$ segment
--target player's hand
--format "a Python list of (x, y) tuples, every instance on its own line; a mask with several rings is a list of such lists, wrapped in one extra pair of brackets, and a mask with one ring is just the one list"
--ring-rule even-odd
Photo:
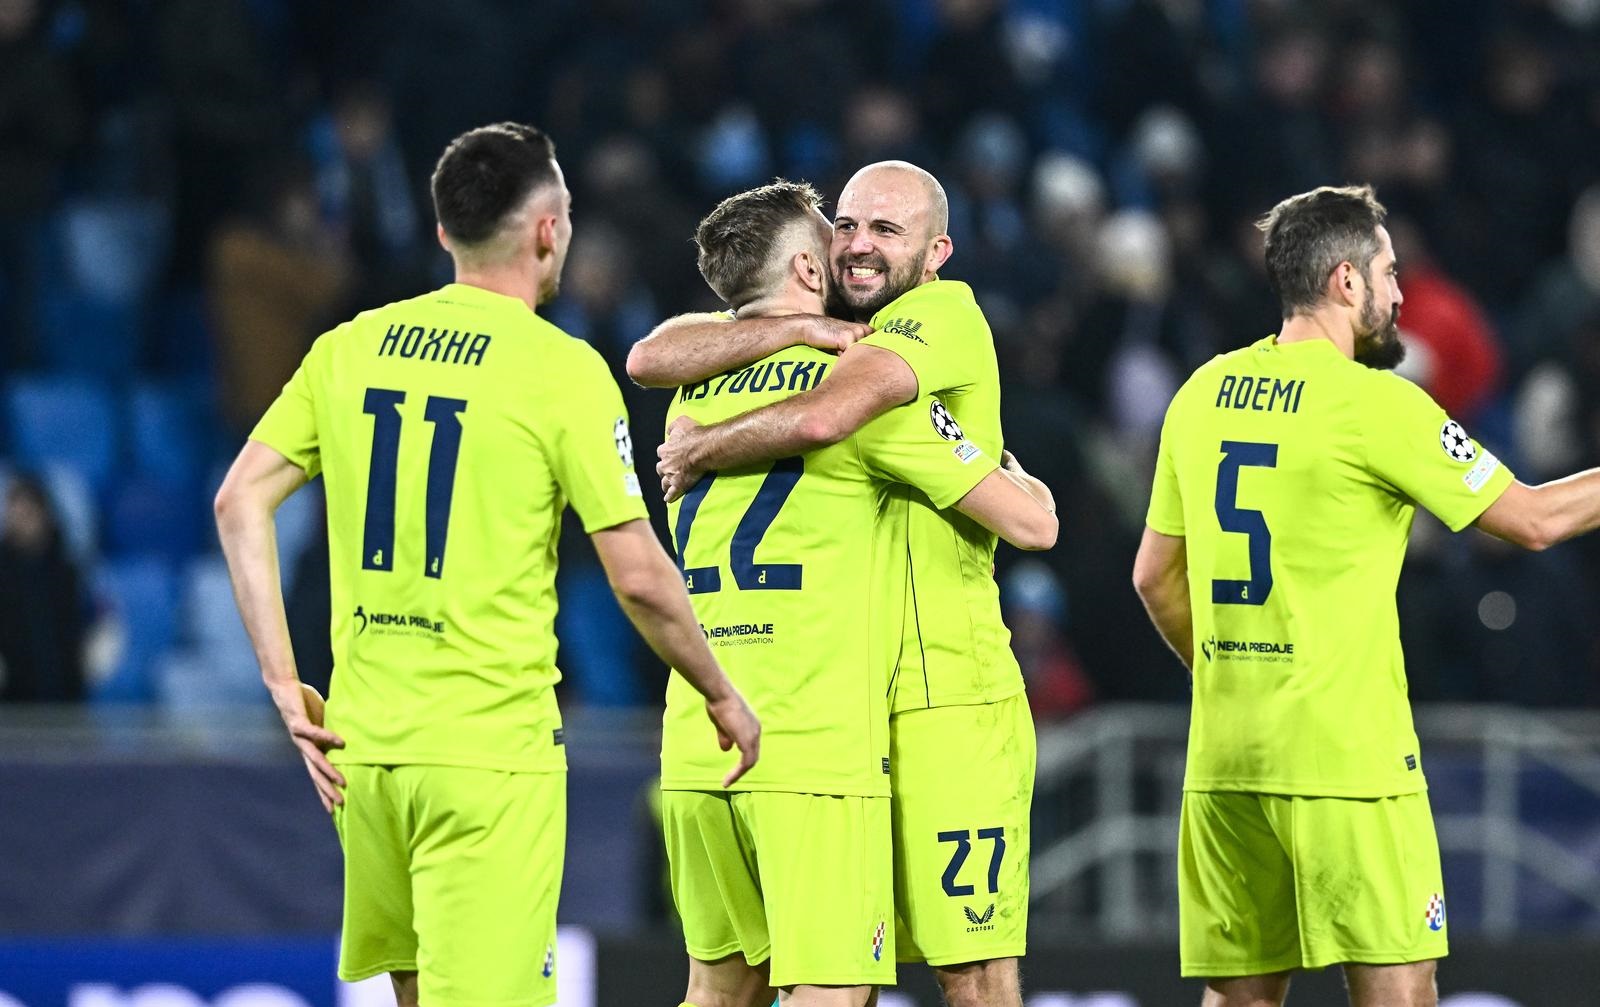
[(685, 416), (679, 416), (668, 426), (666, 440), (656, 449), (659, 459), (656, 470), (661, 480), (661, 486), (665, 502), (670, 503), (681, 497), (704, 474), (691, 463), (693, 449), (697, 441), (700, 424)]
[(707, 715), (716, 728), (720, 747), (726, 752), (736, 746), (740, 752), (739, 762), (723, 781), (723, 787), (729, 787), (754, 766), (759, 756), (760, 722), (738, 691), (732, 691), (726, 696), (716, 701), (706, 700)]
[(1003, 449), (1001, 456), (1001, 467), (1007, 471), (1020, 475), (1027, 475), (1014, 455), (1008, 450)]
[(827, 351), (842, 352), (874, 331), (870, 325), (837, 319), (821, 315), (808, 316), (809, 323), (803, 330), (804, 345)]
[(299, 750), (324, 809), (331, 813), (334, 806), (344, 802), (342, 790), (346, 785), (346, 780), (327, 758), (326, 752), (346, 746), (344, 740), (322, 726), (324, 712), (322, 698), (311, 686), (299, 682), (297, 692), (301, 708), (281, 712), (292, 741)]

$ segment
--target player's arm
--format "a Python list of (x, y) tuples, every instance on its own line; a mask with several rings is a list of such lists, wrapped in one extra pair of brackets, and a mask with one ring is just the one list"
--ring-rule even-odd
[(701, 427), (683, 417), (674, 423), (667, 440), (658, 449), (658, 471), (667, 502), (677, 499), (706, 472), (803, 454), (839, 442), (888, 410), (918, 397), (918, 378), (906, 361), (894, 352), (862, 344), (844, 353), (819, 386), (784, 400), (713, 425)]
[(1184, 537), (1165, 535), (1146, 526), (1135, 561), (1133, 579), (1134, 587), (1159, 633), (1191, 673), (1193, 666), (1193, 633), (1192, 612), (1187, 580), (1187, 560)]
[(230, 469), (215, 499), (214, 509), (219, 536), (242, 620), (251, 640), (266, 685), (274, 703), (303, 758), (325, 809), (343, 802), (344, 777), (327, 761), (326, 750), (344, 746), (342, 739), (310, 720), (292, 652), (283, 600), (274, 515), (281, 503), (308, 481), (305, 471), (269, 446), (249, 440)]
[(1539, 551), (1600, 527), (1600, 467), (1533, 487), (1514, 480), (1475, 522), (1478, 528), (1497, 537), (1530, 550)]
[(591, 533), (592, 539), (612, 589), (628, 618), (663, 662), (677, 670), (705, 698), (708, 714), (716, 726), (723, 751), (737, 745), (740, 751), (739, 763), (723, 782), (728, 787), (754, 765), (759, 755), (760, 726), (756, 717), (713, 656), (688, 599), (681, 575), (646, 521), (637, 519)]
[(817, 315), (803, 314), (735, 320), (722, 313), (683, 314), (664, 321), (631, 348), (626, 364), (627, 375), (640, 386), (671, 388), (704, 380), (747, 365), (789, 346), (806, 345), (839, 353), (872, 331), (871, 326)]
[(1017, 548), (1029, 551), (1048, 550), (1056, 544), (1059, 528), (1052, 495), (1042, 482), (1024, 471), (1009, 452), (1003, 452), (1003, 467), (992, 471), (954, 505), (958, 511)]

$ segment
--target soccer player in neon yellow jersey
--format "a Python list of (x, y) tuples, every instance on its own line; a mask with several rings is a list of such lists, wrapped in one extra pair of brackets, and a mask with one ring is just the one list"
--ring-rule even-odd
[[(991, 574), (996, 535), (916, 490), (907, 489), (910, 559), (899, 587), (905, 595), (902, 647), (889, 686), (897, 955), (902, 962), (927, 961), (951, 1007), (1021, 1007), (1017, 960), (1025, 952), (1028, 905), (1029, 818), (1036, 760), (1033, 725)], [(893, 407), (936, 393), (967, 438), (993, 458), (1002, 454), (997, 360), (988, 326), (967, 285), (937, 278), (952, 251), (945, 194), (931, 174), (904, 162), (882, 162), (859, 170), (839, 196), (830, 255), (835, 291), (847, 310), (877, 331), (844, 351), (817, 387), (725, 422), (680, 432), (661, 447), (663, 486), (669, 496), (683, 492), (702, 472), (794, 455), (837, 443)], [(693, 317), (667, 322), (630, 353), (629, 374), (646, 385), (675, 385), (702, 380), (799, 341), (831, 336), (844, 343), (861, 333), (845, 325), (823, 326), (813, 317), (724, 321)]]
[[(662, 804), (673, 890), (692, 962), (686, 1002), (694, 1007), (766, 1007), (776, 986), (794, 1007), (863, 1007), (876, 985), (895, 982), (888, 691), (903, 620), (909, 501), (905, 482), (1025, 548), (1048, 548), (1057, 533), (1048, 489), (1000, 464), (966, 439), (937, 398), (927, 396), (883, 415), (840, 444), (778, 462), (709, 473), (668, 509), (688, 589), (703, 626), (729, 675), (764, 713), (763, 762), (728, 791), (717, 784), (716, 750), (696, 727), (694, 693), (676, 677), (669, 686), (663, 745)], [(726, 199), (697, 230), (700, 272), (741, 319), (821, 312), (829, 280), (830, 228), (809, 185), (779, 181)], [(680, 388), (668, 417), (713, 421), (802, 392), (823, 380), (835, 359), (817, 348), (798, 346), (779, 351), (742, 369)]]
[(1446, 954), (1446, 913), (1438, 850), (1406, 687), (1394, 594), (1416, 505), (1424, 506), (1455, 531), (1470, 525), (1535, 550), (1600, 526), (1600, 469), (1534, 488), (1522, 485), (1417, 386), (1389, 372), (1404, 355), (1396, 327), (1402, 298), (1383, 208), (1370, 187), (1320, 188), (1282, 201), (1263, 221), (1267, 272), (1285, 313), (1281, 332), (1204, 364), (1177, 393), (1166, 415), (1146, 528), (1133, 581), (1160, 633), (1191, 671), (1194, 694), (1179, 848), (1180, 948), (1183, 975), (1206, 978), (1205, 1007), (1281, 1005), (1293, 970), (1343, 963), (1355, 1007), (1430, 1007), (1436, 1003), (1435, 961)]
[[(556, 541), (566, 503), (576, 508), (624, 609), (658, 654), (699, 691), (725, 751), (733, 743), (742, 750), (732, 780), (756, 762), (760, 725), (710, 654), (676, 569), (648, 525), (629, 454), (627, 423), (619, 390), (598, 353), (538, 318), (534, 309), (554, 295), (571, 235), (570, 198), (548, 137), (527, 125), (504, 123), (468, 131), (447, 146), (431, 179), (441, 242), (455, 261), (456, 283), (361, 315), (320, 337), (241, 451), (216, 499), (218, 527), (237, 599), (268, 689), (336, 826), (345, 854), (345, 904), (340, 973), (347, 981), (389, 972), (401, 1007), (500, 1004), (538, 1007), (555, 1002), (555, 920), (565, 841), (565, 761), (561, 723), (553, 692)], [(333, 609), (334, 679), (321, 728), (308, 719), (289, 645), (272, 520), (280, 502), (321, 472), (326, 486)]]

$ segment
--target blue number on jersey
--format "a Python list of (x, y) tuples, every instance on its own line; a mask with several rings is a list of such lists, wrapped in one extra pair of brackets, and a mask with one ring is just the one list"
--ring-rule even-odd
[[(776, 461), (736, 526), (730, 545), (729, 565), (740, 590), (798, 590), (802, 587), (803, 564), (758, 564), (754, 556), (771, 525), (803, 474), (803, 458), (794, 457)], [(688, 568), (685, 559), (692, 526), (705, 496), (715, 479), (716, 473), (708, 473), (684, 495), (674, 530), (679, 564), (690, 594), (713, 593), (721, 590), (720, 572), (717, 566)]]
[[(407, 399), (404, 391), (370, 388), (366, 391), (363, 410), (374, 417), (373, 441), (370, 459), (363, 537), (363, 569), (393, 571), (398, 459), (402, 420), (398, 408)], [(426, 552), (424, 575), (435, 578), (441, 576), (462, 431), (459, 415), (468, 408), (465, 400), (429, 396), (425, 409), (425, 420), (435, 426), (428, 471), (425, 508)]]
[(1250, 579), (1246, 581), (1219, 579), (1212, 580), (1214, 604), (1264, 605), (1274, 585), (1270, 558), (1271, 534), (1262, 511), (1238, 508), (1237, 501), (1240, 468), (1245, 466), (1276, 468), (1278, 445), (1269, 443), (1222, 441), (1221, 446), (1224, 456), (1219, 464), (1215, 500), (1215, 508), (1220, 527), (1227, 532), (1246, 534), (1249, 538)]

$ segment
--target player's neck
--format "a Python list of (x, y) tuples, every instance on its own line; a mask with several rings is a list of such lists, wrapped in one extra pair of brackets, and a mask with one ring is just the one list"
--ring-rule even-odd
[(537, 310), (542, 278), (517, 264), (467, 268), (458, 266), (454, 282), (480, 288), (495, 293), (521, 300), (532, 310)]
[(1279, 345), (1321, 339), (1331, 342), (1349, 359), (1354, 359), (1354, 333), (1348, 321), (1338, 313), (1331, 311), (1319, 311), (1308, 314), (1298, 314), (1283, 321), (1277, 340)]
[(738, 308), (735, 314), (740, 319), (763, 317), (774, 317), (797, 314), (824, 314), (824, 306), (821, 298), (809, 293), (802, 294), (792, 291), (787, 291), (754, 300)]

